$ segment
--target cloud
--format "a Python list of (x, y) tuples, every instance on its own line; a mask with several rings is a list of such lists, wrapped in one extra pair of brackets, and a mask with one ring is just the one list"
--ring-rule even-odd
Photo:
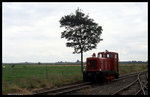
[(85, 14), (89, 14), (89, 17), (95, 19), (93, 20), (103, 27), (103, 31), (101, 37), (103, 40), (97, 46), (97, 48), (90, 51), (84, 53), (84, 62), (87, 57), (91, 56), (93, 52), (97, 53), (106, 49), (118, 52), (121, 60), (147, 60), (148, 48), (148, 4), (140, 2), (134, 3), (133, 2), (129, 3), (114, 3), (110, 2), (110, 3), (105, 2), (95, 3), (96, 2), (91, 3), (87, 2), (87, 3), (78, 2), (74, 3), (45, 3), (33, 2), (29, 3), (27, 2), (23, 3), (9, 2), (3, 2), (2, 5), (3, 8), (2, 13), (2, 35), (3, 45), (2, 49), (3, 55), (3, 62), (31, 61), (35, 62), (39, 61), (44, 62), (69, 61), (73, 61), (80, 60), (80, 54), (72, 54), (73, 48), (66, 47), (66, 40), (61, 38), (61, 32), (65, 29), (60, 27), (59, 21), (62, 16), (70, 14), (75, 12), (78, 7), (82, 9)]

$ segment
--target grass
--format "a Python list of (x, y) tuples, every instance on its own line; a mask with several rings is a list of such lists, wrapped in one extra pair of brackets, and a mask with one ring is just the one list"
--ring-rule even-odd
[[(20, 88), (29, 90), (39, 88), (43, 88), (54, 87), (62, 85), (63, 82), (65, 84), (75, 82), (82, 79), (81, 71), (79, 66), (50, 66), (32, 65), (16, 65), (13, 69), (11, 66), (7, 65), (6, 65), (4, 69), (2, 71), (2, 90), (3, 94), (6, 94), (11, 92), (15, 92), (16, 90), (14, 89), (19, 88)], [(46, 68), (48, 72), (46, 76)], [(14, 88), (15, 87), (17, 88)]]
[(41, 78), (46, 78), (46, 70), (47, 68), (48, 76), (54, 75), (65, 76), (63, 77), (67, 76), (66, 77), (70, 75), (79, 74), (80, 72), (79, 66), (72, 66), (74, 67), (70, 66), (49, 66), (45, 67), (47, 66), (31, 65), (31, 66), (29, 65), (25, 66), (27, 65), (21, 66), (18, 65), (13, 68), (10, 67), (12, 66), (6, 66), (5, 70), (4, 68), (3, 70), (2, 74), (3, 73), (2, 79), (7, 81), (11, 81), (15, 79), (30, 78), (34, 77)]
[[(32, 90), (42, 88), (51, 88), (59, 86), (63, 84), (65, 84), (72, 83), (83, 79), (82, 78), (81, 70), (80, 66), (58, 66), (34, 65), (17, 65), (14, 67), (13, 68), (9, 65), (5, 65), (5, 68), (2, 69), (2, 92), (3, 94), (14, 93), (21, 93), (26, 94), (31, 93)], [(144, 70), (148, 68), (147, 64), (120, 64), (119, 67), (119, 71), (120, 75), (129, 73)], [(46, 73), (46, 69), (47, 71), (47, 76)]]
[(147, 63), (138, 64), (134, 63), (129, 63), (131, 64), (119, 64), (119, 73), (120, 75), (124, 74), (133, 73), (131, 72), (136, 72), (144, 70), (147, 70), (148, 68), (148, 67)]

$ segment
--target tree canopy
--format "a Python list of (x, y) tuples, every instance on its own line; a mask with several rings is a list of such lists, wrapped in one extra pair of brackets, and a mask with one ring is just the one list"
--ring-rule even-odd
[[(59, 21), (61, 25), (60, 27), (65, 27), (65, 29), (62, 33), (61, 31), (61, 38), (66, 38), (68, 42), (66, 44), (67, 47), (72, 47), (74, 48), (74, 52), (72, 53), (81, 53), (81, 59), (82, 57), (82, 53), (97, 47), (97, 44), (103, 39), (100, 39), (100, 37), (102, 33), (102, 28), (100, 25), (99, 27), (97, 23), (95, 23), (93, 19), (89, 18), (89, 15), (85, 15), (79, 8), (75, 11), (75, 14), (66, 15), (59, 20), (61, 21)], [(82, 63), (82, 58), (81, 61)]]
[(66, 30), (61, 33), (61, 38), (65, 38), (69, 41), (71, 42), (67, 42), (66, 45), (68, 47), (74, 47), (74, 53), (81, 53), (81, 49), (85, 52), (94, 48), (96, 48), (97, 44), (99, 43), (101, 39), (100, 40), (100, 36), (102, 32), (102, 28), (100, 25), (99, 27), (97, 23), (95, 23), (93, 19), (90, 19), (88, 15), (84, 16), (86, 15), (79, 10), (81, 9), (77, 9), (75, 13), (76, 14), (67, 15), (61, 18), (60, 22), (61, 26), (61, 27), (65, 27)]

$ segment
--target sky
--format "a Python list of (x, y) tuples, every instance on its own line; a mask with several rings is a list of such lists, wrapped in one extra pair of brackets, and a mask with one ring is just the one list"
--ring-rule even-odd
[(102, 30), (101, 38), (104, 40), (99, 42), (96, 48), (86, 52), (84, 52), (84, 56), (83, 60), (86, 61), (86, 58), (91, 56), (94, 53), (102, 52), (106, 50), (114, 52), (118, 52), (119, 56), (119, 61), (134, 61), (132, 60), (141, 61), (148, 61), (148, 2), (2, 2), (2, 63), (29, 62), (56, 62), (60, 61), (67, 62), (75, 62), (81, 59), (80, 54), (73, 54), (74, 49), (70, 47), (66, 47), (67, 40), (61, 37), (61, 33), (66, 29), (60, 26), (59, 20), (66, 15), (74, 14), (76, 9), (80, 8), (85, 15), (89, 14), (89, 18), (94, 19), (94, 22), (98, 23), (99, 26), (102, 26), (103, 32)]

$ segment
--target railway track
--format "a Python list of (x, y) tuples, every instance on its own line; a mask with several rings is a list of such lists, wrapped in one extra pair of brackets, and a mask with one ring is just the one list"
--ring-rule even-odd
[[(117, 79), (113, 79), (112, 81), (117, 81), (125, 79), (131, 77), (136, 76), (141, 72), (133, 72), (135, 73), (126, 74), (121, 76)], [(145, 72), (145, 71), (144, 70), (144, 72)], [(148, 77), (147, 76), (147, 78), (148, 78)]]
[[(69, 94), (69, 95), (73, 93), (75, 91), (82, 90), (88, 88), (92, 88), (96, 86), (96, 87), (99, 86), (106, 84), (110, 84), (109, 83), (105, 83), (97, 85), (95, 84), (90, 83), (92, 82), (82, 82), (80, 83), (71, 85), (67, 85), (62, 87), (52, 89), (38, 92), (39, 93), (34, 93), (30, 95), (60, 95)], [(136, 76), (142, 72), (137, 72), (133, 73), (124, 75), (121, 76), (117, 79), (112, 80), (112, 82), (118, 82), (116, 81), (127, 79), (131, 77)], [(142, 86), (143, 86), (144, 83), (144, 88), (145, 90), (147, 86), (147, 90), (148, 88), (148, 81), (146, 86), (146, 83), (146, 82), (141, 83)], [(141, 91), (139, 88), (138, 94), (139, 94), (144, 90), (142, 89)], [(119, 90), (117, 94), (117, 92), (115, 93), (113, 93), (113, 95), (117, 95), (119, 92)], [(148, 76), (147, 74), (145, 78), (148, 80)], [(141, 82), (141, 80), (139, 81)], [(137, 80), (136, 81), (137, 83)]]
[(78, 84), (64, 86), (62, 87), (49, 90), (42, 92), (31, 94), (34, 95), (61, 95), (69, 92), (76, 91), (81, 89), (91, 87), (89, 86), (93, 83), (89, 82), (82, 82)]
[(111, 95), (147, 95), (148, 93), (148, 75), (147, 71), (143, 71), (139, 73), (138, 74), (136, 80), (135, 80), (131, 83), (118, 90)]
[(124, 86), (125, 86), (130, 83), (137, 78), (137, 75), (141, 72), (135, 72), (133, 73), (132, 73), (120, 76), (118, 79), (114, 79), (111, 81), (110, 81), (103, 83), (96, 83), (90, 86), (92, 87), (85, 89), (81, 89), (80, 91), (76, 91), (64, 94), (67, 95), (110, 95), (116, 91)]

